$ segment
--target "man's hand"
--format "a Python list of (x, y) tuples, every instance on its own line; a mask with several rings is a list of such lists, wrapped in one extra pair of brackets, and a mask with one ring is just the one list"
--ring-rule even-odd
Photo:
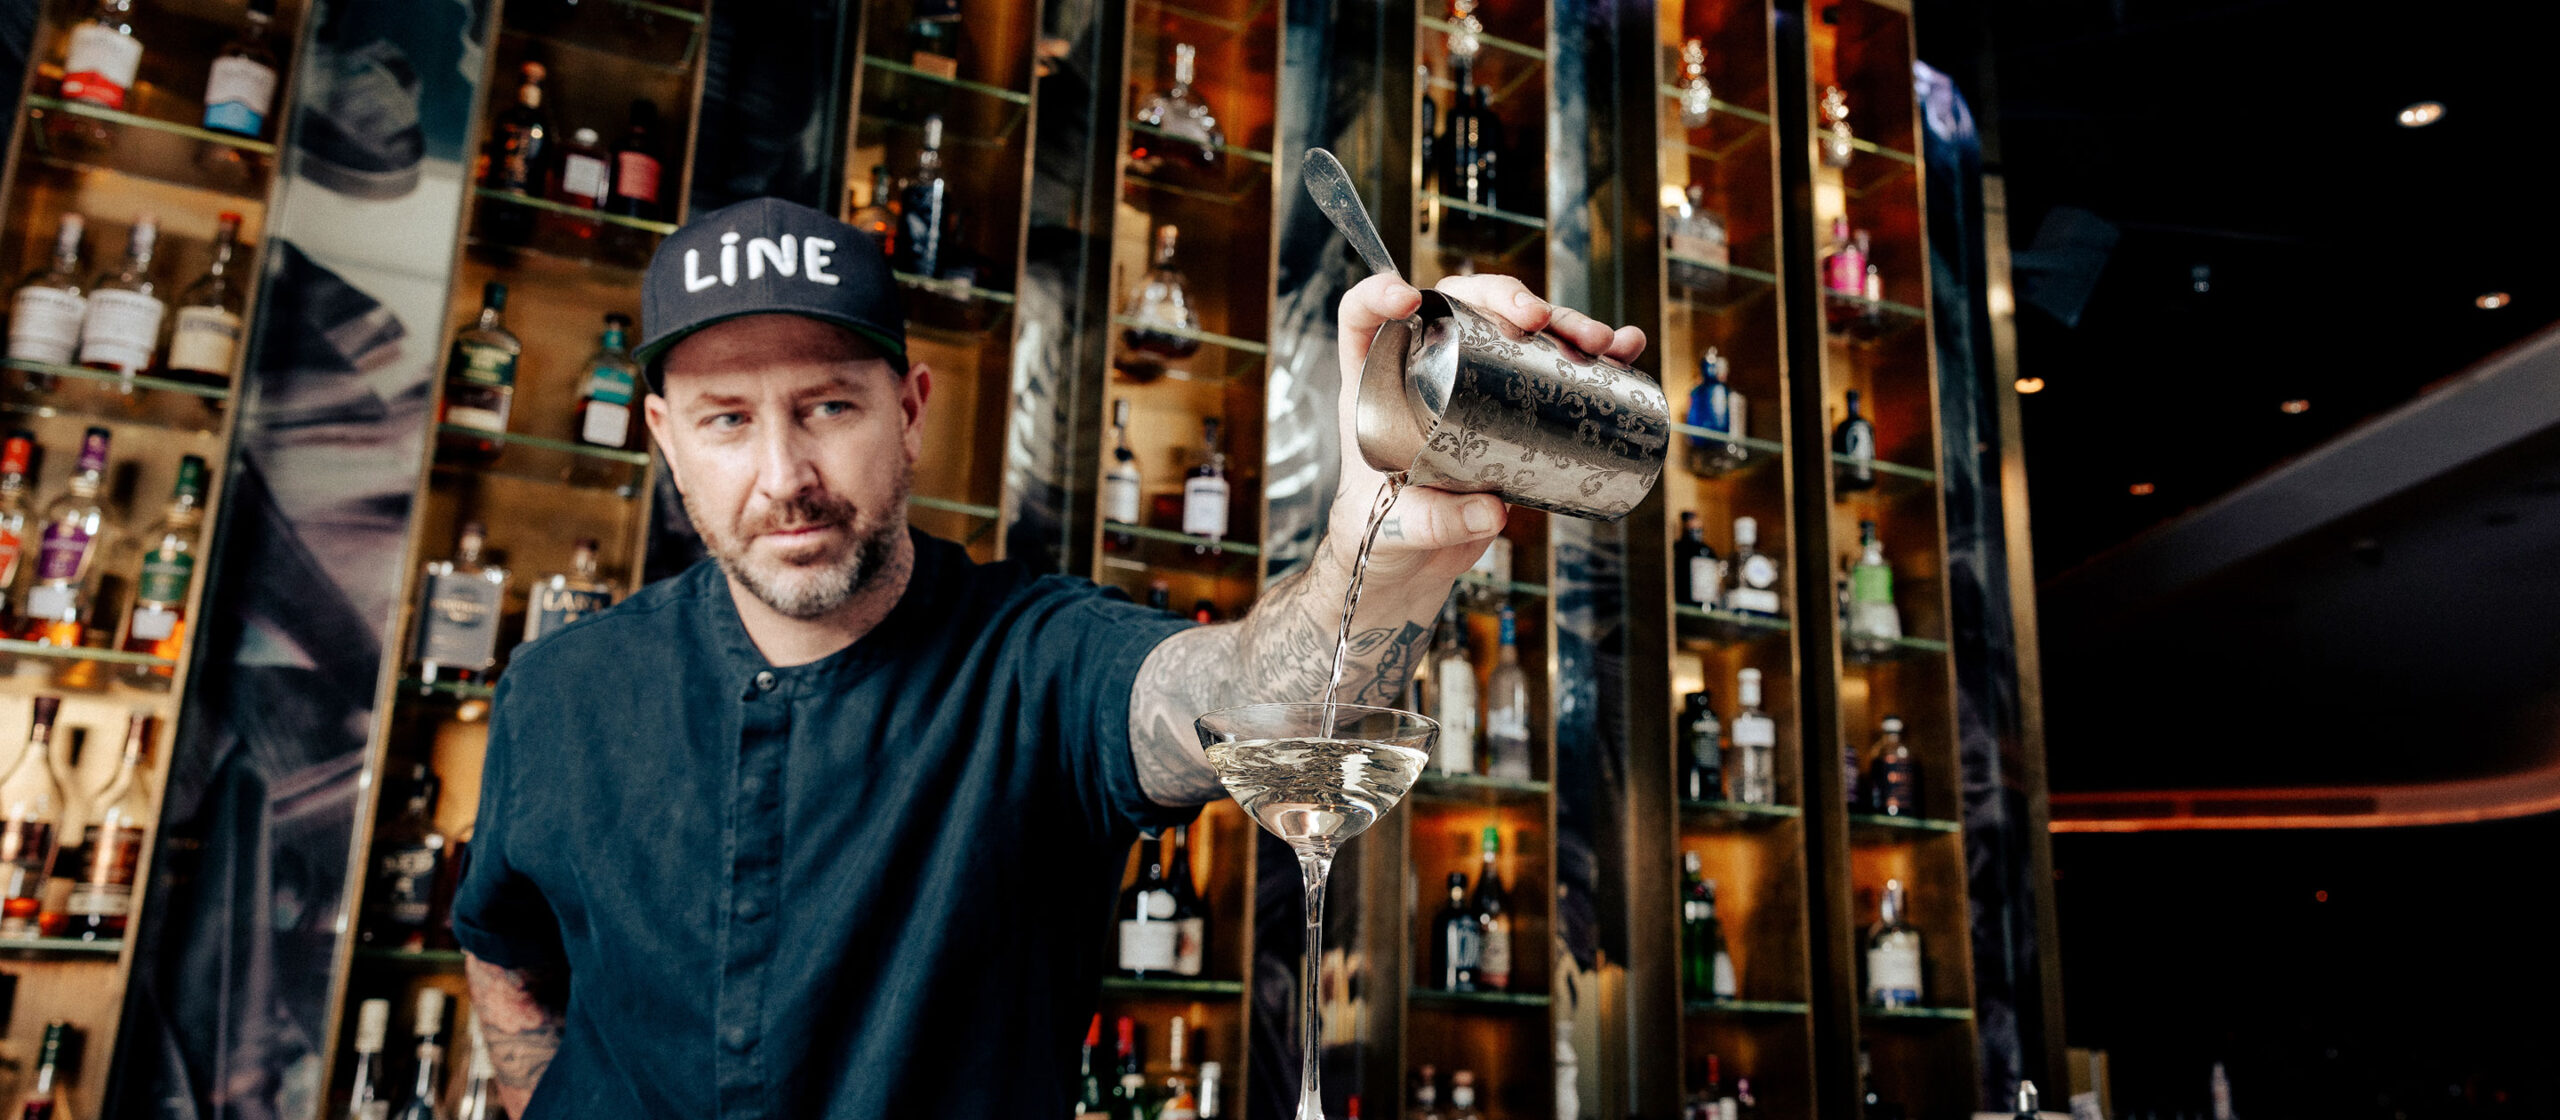
[[(1330, 517), (1328, 542), (1346, 565), (1354, 556), (1385, 475), (1367, 463), (1357, 450), (1356, 409), (1359, 381), (1375, 334), (1382, 325), (1415, 313), (1422, 295), (1399, 277), (1381, 274), (1362, 281), (1343, 296), (1339, 314), (1341, 475)], [(1409, 579), (1446, 584), (1471, 567), (1507, 521), (1507, 506), (1493, 495), (1459, 495), (1422, 487), (1404, 489), (1381, 529), (1371, 558), (1373, 577), (1385, 581)], [(1478, 275), (1444, 279), (1436, 289), (1529, 332), (1548, 330), (1585, 352), (1630, 363), (1643, 352), (1648, 340), (1637, 326), (1612, 328), (1579, 311), (1557, 307), (1531, 293), (1519, 280), (1508, 276)]]

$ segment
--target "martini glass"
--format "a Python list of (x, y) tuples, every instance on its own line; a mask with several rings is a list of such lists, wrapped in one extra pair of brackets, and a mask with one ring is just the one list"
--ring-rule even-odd
[(1302, 1093), (1296, 1120), (1322, 1120), (1318, 1076), (1319, 1000), (1322, 902), (1326, 880), (1339, 847), (1396, 805), (1422, 772), (1439, 729), (1435, 722), (1413, 713), (1374, 707), (1309, 702), (1257, 704), (1224, 709), (1197, 718), (1196, 727), (1210, 762), (1235, 800), (1264, 828), (1290, 845), (1299, 857), (1306, 899), (1306, 930), (1301, 1023)]

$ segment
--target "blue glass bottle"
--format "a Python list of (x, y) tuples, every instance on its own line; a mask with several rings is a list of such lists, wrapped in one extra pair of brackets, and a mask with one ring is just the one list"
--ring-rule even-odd
[(1693, 474), (1710, 477), (1732, 471), (1747, 462), (1751, 451), (1737, 439), (1747, 434), (1747, 400), (1727, 384), (1724, 360), (1717, 349), (1711, 346), (1699, 360), (1700, 381), (1690, 394), (1686, 424), (1701, 431), (1688, 435), (1688, 463)]

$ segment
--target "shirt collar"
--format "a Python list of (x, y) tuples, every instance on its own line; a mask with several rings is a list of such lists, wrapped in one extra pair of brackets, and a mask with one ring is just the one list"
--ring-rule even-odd
[(694, 572), (703, 581), (695, 596), (697, 617), (716, 638), (729, 675), (748, 677), (767, 670), (783, 681), (806, 679), (821, 681), (859, 672), (911, 646), (922, 626), (929, 625), (949, 574), (968, 559), (959, 547), (909, 527), (915, 558), (908, 583), (899, 601), (882, 621), (846, 648), (812, 662), (788, 667), (774, 666), (763, 656), (744, 627), (728, 579), (716, 562), (705, 560)]

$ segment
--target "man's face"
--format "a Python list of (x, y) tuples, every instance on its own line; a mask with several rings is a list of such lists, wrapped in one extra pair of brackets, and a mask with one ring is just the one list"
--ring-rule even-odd
[(729, 577), (786, 618), (817, 619), (843, 607), (879, 575), (906, 529), (906, 501), (920, 444), (931, 373), (918, 362), (903, 379), (871, 345), (847, 329), (794, 315), (765, 313), (716, 324), (682, 340), (663, 359), (660, 392), (646, 400), (645, 414), (699, 535)]

